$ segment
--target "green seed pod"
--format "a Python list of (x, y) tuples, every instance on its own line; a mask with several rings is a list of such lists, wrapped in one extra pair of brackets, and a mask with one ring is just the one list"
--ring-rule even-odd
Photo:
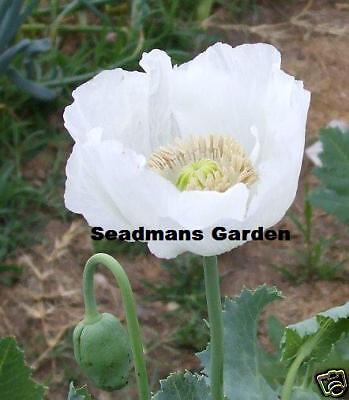
[(127, 385), (131, 366), (131, 349), (127, 332), (118, 319), (111, 314), (107, 313), (103, 313), (97, 321), (90, 323), (83, 320), (76, 327), (73, 334), (74, 352), (76, 360), (85, 374), (98, 388), (109, 391), (120, 389)]

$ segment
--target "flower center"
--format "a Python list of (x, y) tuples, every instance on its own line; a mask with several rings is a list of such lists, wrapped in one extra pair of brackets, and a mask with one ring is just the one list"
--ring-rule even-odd
[(201, 159), (201, 160), (193, 162), (183, 168), (178, 177), (176, 183), (177, 188), (182, 191), (187, 189), (189, 187), (198, 187), (204, 190), (206, 185), (207, 180), (217, 178), (215, 177), (222, 174), (222, 173), (217, 162), (207, 159)]
[(173, 144), (167, 147), (161, 147), (152, 154), (148, 162), (148, 166), (176, 185), (179, 190), (210, 190), (224, 192), (234, 185), (240, 182), (244, 183), (249, 186), (257, 180), (257, 174), (252, 164), (241, 145), (232, 138), (228, 136), (216, 135), (209, 135), (207, 136), (191, 136), (187, 138), (177, 138)]

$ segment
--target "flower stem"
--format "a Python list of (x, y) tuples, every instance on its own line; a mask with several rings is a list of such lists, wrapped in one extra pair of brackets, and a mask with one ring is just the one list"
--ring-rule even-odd
[(119, 286), (124, 306), (133, 357), (140, 400), (150, 400), (150, 394), (143, 349), (139, 324), (137, 317), (136, 306), (131, 286), (127, 276), (121, 265), (112, 257), (106, 254), (98, 253), (91, 257), (86, 263), (83, 276), (83, 289), (85, 308), (85, 323), (93, 322), (99, 318), (94, 291), (94, 285), (93, 281), (94, 273), (98, 264), (102, 264), (108, 268), (113, 274)]
[(210, 331), (211, 340), (210, 361), (210, 379), (212, 399), (215, 400), (224, 400), (223, 387), (223, 367), (224, 353), (223, 330), (222, 308), (219, 281), (219, 274), (216, 255), (211, 257), (204, 257), (204, 265), (205, 283), (208, 311)]

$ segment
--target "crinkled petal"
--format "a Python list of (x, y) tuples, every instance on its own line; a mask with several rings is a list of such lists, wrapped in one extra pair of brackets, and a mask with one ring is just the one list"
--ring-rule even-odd
[(65, 109), (64, 116), (65, 126), (76, 142), (83, 142), (87, 140), (86, 135), (91, 129), (99, 127), (103, 128), (103, 139), (116, 139), (122, 142), (126, 145), (140, 152), (144, 149), (149, 150), (149, 143), (146, 105), (148, 98), (148, 81), (146, 75), (138, 72), (130, 72), (119, 69), (102, 71), (92, 79), (75, 89), (73, 93), (74, 102)]
[(264, 122), (264, 109), (266, 100), (268, 96), (268, 88), (272, 79), (273, 71), (280, 69), (280, 54), (274, 47), (266, 44), (244, 45), (233, 48), (226, 44), (219, 43), (211, 47), (191, 61), (178, 67), (174, 72), (174, 112), (182, 135), (205, 135), (211, 133), (225, 134), (233, 136), (245, 149), (249, 154), (254, 144), (254, 138), (251, 132), (251, 127), (256, 126), (258, 130)]
[[(124, 216), (118, 207), (117, 202), (114, 196), (115, 189), (109, 179), (111, 174), (109, 170), (103, 168), (105, 160), (104, 155), (100, 152), (95, 152), (96, 140), (92, 140), (81, 144), (75, 144), (73, 151), (67, 162), (66, 172), (67, 177), (64, 198), (66, 207), (72, 211), (83, 215), (91, 226), (99, 226), (105, 229), (127, 229), (130, 224), (126, 216)], [(113, 147), (114, 153), (120, 155), (122, 151), (122, 146), (116, 142)]]
[[(167, 216), (168, 198), (171, 194), (171, 190), (176, 191), (171, 184), (160, 176), (148, 170), (145, 166), (146, 161), (144, 157), (127, 148), (121, 143), (114, 140), (97, 141), (91, 140), (84, 143), (75, 144), (74, 148), (67, 165), (67, 178), (65, 196), (66, 207), (72, 211), (84, 215), (90, 226), (100, 226), (106, 229), (133, 229), (139, 226), (149, 226), (157, 223), (155, 217), (159, 212)], [(163, 190), (157, 192), (159, 199), (153, 198), (151, 188), (159, 180), (163, 185), (159, 187)]]
[(149, 53), (144, 53), (140, 62), (140, 65), (149, 76), (148, 111), (150, 140), (152, 144), (152, 149), (154, 150), (169, 143), (173, 142), (174, 138), (180, 135), (177, 123), (172, 111), (172, 66), (170, 57), (165, 52), (158, 50), (153, 50)]
[(172, 71), (171, 60), (164, 51), (154, 50), (149, 53), (144, 53), (140, 63), (146, 73), (125, 71), (121, 69), (103, 71), (73, 91), (74, 102), (65, 109), (64, 116), (65, 126), (76, 142), (83, 142), (87, 140), (86, 134), (94, 128), (103, 127), (103, 140), (115, 139), (137, 152), (148, 156), (157, 148), (172, 141), (174, 137), (180, 135), (171, 107), (171, 79)]

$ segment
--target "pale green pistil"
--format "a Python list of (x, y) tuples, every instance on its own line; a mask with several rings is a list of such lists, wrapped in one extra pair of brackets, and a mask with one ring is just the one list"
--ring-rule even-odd
[(181, 191), (185, 190), (189, 187), (196, 187), (201, 189), (205, 189), (207, 179), (211, 177), (213, 180), (217, 174), (222, 175), (222, 172), (217, 162), (209, 159), (201, 159), (201, 160), (193, 162), (185, 166), (181, 171), (177, 179), (176, 183), (176, 187)]

